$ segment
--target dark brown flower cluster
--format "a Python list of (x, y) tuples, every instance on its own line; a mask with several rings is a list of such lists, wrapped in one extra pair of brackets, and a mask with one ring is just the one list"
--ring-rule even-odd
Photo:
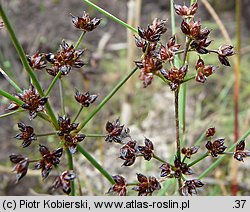
[(23, 140), (22, 145), (24, 148), (29, 146), (31, 143), (33, 141), (37, 139), (35, 132), (34, 134), (34, 129), (30, 126), (28, 126), (23, 123), (17, 123), (18, 127), (21, 132), (22, 133), (17, 134), (15, 137), (16, 139)]
[(136, 141), (132, 140), (129, 141), (120, 148), (120, 154), (119, 158), (125, 161), (123, 164), (125, 166), (130, 166), (134, 164), (136, 157), (143, 156), (145, 160), (151, 160), (152, 156), (153, 158), (153, 153), (154, 147), (152, 141), (151, 141), (147, 138), (145, 138), (145, 142), (144, 140), (145, 146), (137, 146), (137, 145)]
[(119, 175), (112, 176), (113, 180), (114, 178), (115, 183), (109, 190), (107, 193), (110, 194), (116, 193), (120, 196), (126, 196), (127, 190), (126, 186), (126, 182), (125, 178)]
[[(42, 111), (44, 110), (44, 106), (47, 102), (48, 97), (41, 97), (38, 93), (37, 91), (31, 83), (29, 89), (23, 91), (23, 93), (19, 93), (15, 95), (18, 98), (24, 102), (24, 103), (21, 107), (29, 111), (29, 113), (30, 119), (34, 119), (37, 115), (37, 113)], [(8, 107), (9, 110), (15, 110), (19, 108), (19, 106), (17, 103), (13, 102)]]
[(226, 66), (230, 66), (230, 65), (229, 61), (228, 56), (233, 56), (235, 53), (233, 46), (229, 45), (223, 45), (219, 47), (218, 54), (219, 61), (224, 65)]
[(166, 79), (171, 82), (169, 84), (172, 91), (177, 90), (180, 84), (184, 82), (184, 79), (188, 70), (188, 66), (186, 65), (180, 68), (173, 67), (168, 70), (161, 69), (161, 73), (165, 79), (166, 77)]
[(136, 46), (140, 48), (144, 54), (144, 55), (141, 61), (135, 61), (136, 66), (140, 69), (140, 74), (139, 78), (143, 81), (143, 86), (146, 87), (152, 83), (153, 77), (153, 76), (158, 74), (159, 70), (162, 68), (162, 64), (163, 60), (162, 61), (161, 56), (165, 61), (170, 60), (170, 58), (173, 53), (176, 49), (178, 49), (177, 45), (175, 45), (175, 40), (172, 38), (168, 44), (168, 47), (163, 47), (165, 46), (161, 45), (161, 50), (157, 47), (157, 43), (160, 39), (162, 34), (164, 34), (167, 30), (166, 26), (166, 22), (165, 20), (161, 20), (155, 19), (152, 24), (147, 27), (146, 29), (144, 28), (138, 27), (138, 35), (141, 37), (136, 37)]
[(182, 174), (187, 175), (192, 175), (193, 173), (192, 169), (185, 163), (180, 161), (177, 157), (176, 157), (174, 161), (174, 165), (168, 164), (170, 163), (165, 163), (161, 165), (160, 170), (161, 168), (161, 177), (174, 178), (180, 178)]
[(73, 45), (70, 46), (64, 41), (63, 40), (61, 46), (60, 44), (60, 49), (56, 54), (50, 53), (45, 56), (47, 61), (52, 65), (52, 68), (46, 68), (47, 71), (50, 75), (55, 76), (57, 75), (60, 70), (62, 74), (60, 75), (66, 75), (70, 72), (71, 68), (71, 67), (80, 68), (84, 65), (84, 62), (79, 58), (83, 55), (84, 51), (85, 50), (75, 50)]
[(106, 124), (106, 130), (108, 133), (105, 138), (105, 141), (112, 142), (114, 142), (121, 143), (123, 139), (124, 139), (131, 136), (129, 134), (129, 129), (123, 127), (125, 126), (120, 124), (120, 119), (118, 118), (112, 122), (109, 122), (109, 120)]
[(20, 154), (11, 154), (10, 157), (10, 161), (15, 164), (16, 164), (13, 169), (13, 171), (16, 171), (16, 182), (17, 182), (24, 177), (27, 173), (29, 165), (30, 162), (28, 158)]
[(204, 183), (197, 179), (191, 179), (193, 180), (188, 180), (184, 181), (183, 186), (181, 188), (181, 192), (183, 196), (194, 195), (198, 194), (197, 193), (197, 188), (203, 187), (204, 185)]
[(196, 154), (199, 149), (199, 146), (194, 146), (189, 148), (183, 147), (181, 151), (185, 156), (186, 157), (190, 159), (191, 157), (191, 155)]
[(29, 63), (29, 64), (31, 67), (32, 68), (36, 70), (40, 70), (46, 67), (47, 63), (45, 59), (45, 54), (43, 54), (38, 52), (37, 51), (34, 55), (30, 56), (28, 54), (27, 59)]
[(249, 150), (245, 150), (245, 140), (240, 141), (236, 146), (236, 148), (234, 154), (235, 155), (233, 155), (236, 160), (244, 162), (244, 158), (247, 157), (249, 157), (250, 156), (250, 152)]
[(90, 103), (91, 104), (97, 99), (98, 95), (92, 94), (94, 95), (90, 95), (90, 94), (91, 93), (87, 92), (83, 94), (78, 91), (76, 91), (75, 96), (76, 101), (80, 103), (81, 105), (85, 107), (89, 107)]
[(42, 145), (40, 145), (39, 151), (42, 156), (41, 160), (35, 164), (35, 169), (41, 169), (42, 177), (43, 179), (47, 178), (53, 167), (54, 166), (58, 165), (60, 163), (60, 159), (62, 155), (63, 151), (63, 148), (59, 148), (51, 152), (49, 150), (46, 146)]
[(73, 155), (77, 150), (77, 144), (85, 139), (86, 136), (83, 134), (71, 134), (72, 131), (76, 130), (79, 124), (77, 123), (71, 123), (71, 119), (67, 116), (63, 117), (59, 116), (58, 119), (59, 128), (58, 135), (62, 137), (61, 139), (64, 141), (64, 145), (69, 148), (70, 151)]
[(60, 176), (56, 177), (56, 178), (52, 186), (52, 188), (53, 190), (57, 189), (61, 187), (64, 193), (68, 194), (68, 196), (71, 192), (71, 190), (70, 181), (74, 180), (76, 177), (75, 173), (71, 170), (67, 171), (64, 171)]
[(158, 180), (154, 177), (147, 177), (141, 174), (137, 174), (137, 178), (139, 182), (137, 186), (132, 188), (132, 190), (138, 191), (138, 196), (146, 196), (150, 195), (150, 197), (155, 190), (160, 190), (161, 188), (161, 186)]
[(205, 66), (204, 61), (205, 60), (202, 60), (199, 56), (199, 58), (196, 64), (195, 68), (197, 73), (195, 78), (197, 82), (205, 83), (204, 82), (206, 81), (207, 77), (208, 77), (214, 73), (215, 69), (215, 67), (211, 65), (209, 65)]
[(92, 21), (88, 14), (84, 11), (82, 17), (78, 17), (71, 15), (72, 17), (72, 22), (76, 28), (82, 30), (86, 32), (92, 31), (100, 24), (102, 19), (94, 18), (93, 17)]
[(193, 15), (195, 15), (198, 8), (198, 3), (196, 2), (194, 3), (189, 7), (185, 6), (187, 5), (180, 6), (182, 5), (177, 5), (175, 4), (174, 6), (176, 13), (180, 16), (185, 19), (187, 18), (191, 18), (195, 16)]

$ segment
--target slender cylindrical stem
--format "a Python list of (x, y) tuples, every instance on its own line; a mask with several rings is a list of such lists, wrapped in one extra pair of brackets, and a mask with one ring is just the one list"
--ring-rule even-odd
[(73, 123), (77, 122), (76, 121), (83, 109), (84, 108), (82, 104), (78, 112), (72, 122)]
[[(74, 170), (74, 166), (73, 159), (72, 155), (68, 148), (67, 147), (65, 148), (66, 150), (68, 161), (68, 166), (69, 170)], [(71, 191), (70, 195), (73, 196), (77, 195), (75, 193), (75, 181), (73, 181), (75, 180), (71, 181)]]

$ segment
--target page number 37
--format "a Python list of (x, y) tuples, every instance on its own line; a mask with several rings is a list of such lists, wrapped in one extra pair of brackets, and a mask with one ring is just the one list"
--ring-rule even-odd
[(235, 206), (234, 204), (233, 208), (244, 208), (246, 201), (247, 200), (235, 200)]

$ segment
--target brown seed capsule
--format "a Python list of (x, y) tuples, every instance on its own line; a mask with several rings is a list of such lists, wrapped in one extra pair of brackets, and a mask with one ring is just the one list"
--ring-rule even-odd
[(147, 29), (139, 27), (138, 28), (138, 33), (140, 37), (150, 42), (158, 42), (160, 39), (161, 35), (165, 33), (167, 31), (166, 24), (166, 20), (162, 20), (154, 19), (153, 23), (147, 27)]
[(183, 155), (184, 154), (187, 158), (191, 158), (191, 155), (196, 154), (199, 149), (199, 146), (194, 146), (189, 148), (183, 147), (181, 151)]
[(70, 170), (68, 171), (64, 171), (60, 176), (56, 177), (54, 182), (51, 187), (54, 190), (59, 188), (60, 187), (62, 188), (63, 192), (69, 195), (71, 192), (71, 190), (70, 181), (74, 180), (76, 178), (76, 174), (72, 171), (74, 170)]
[(199, 58), (196, 64), (195, 68), (197, 72), (196, 77), (197, 78), (195, 78), (197, 82), (205, 83), (204, 82), (206, 81), (207, 77), (213, 74), (215, 70), (215, 67), (211, 65), (205, 66), (204, 62), (199, 56)]
[(97, 99), (98, 95), (92, 94), (94, 95), (90, 95), (89, 92), (87, 92), (83, 94), (82, 94), (78, 91), (76, 91), (75, 96), (76, 101), (80, 103), (81, 105), (85, 107), (89, 107), (90, 103), (91, 104)]
[(222, 138), (218, 138), (220, 139), (216, 139), (214, 142), (208, 141), (207, 142), (205, 146), (209, 151), (212, 157), (216, 157), (220, 154), (223, 154), (227, 147), (225, 146), (224, 145), (224, 139)]
[(206, 132), (206, 136), (207, 138), (210, 137), (214, 136), (216, 132), (216, 131), (215, 127), (212, 127), (208, 128)]
[(120, 119), (118, 118), (112, 122), (109, 122), (109, 120), (106, 124), (106, 131), (109, 133), (106, 136), (105, 141), (111, 142), (113, 141), (119, 143), (121, 143), (124, 138), (130, 137), (129, 133), (129, 129), (128, 128), (124, 129), (124, 125), (121, 125), (120, 123)]
[(75, 27), (78, 29), (82, 30), (86, 32), (92, 31), (100, 24), (102, 19), (94, 18), (91, 20), (88, 14), (84, 11), (82, 17), (78, 17), (74, 16), (71, 14), (72, 18), (72, 21)]
[(125, 178), (119, 175), (112, 176), (113, 180), (114, 178), (115, 184), (109, 189), (108, 194), (113, 193), (118, 193), (119, 196), (126, 196), (127, 190), (126, 186), (126, 182)]
[(144, 88), (151, 84), (153, 79), (153, 76), (158, 73), (158, 72), (162, 67), (162, 61), (159, 59), (154, 58), (150, 56), (146, 56), (142, 61), (135, 61), (136, 66), (140, 69), (140, 73), (139, 77), (143, 82), (143, 84)]
[(134, 164), (136, 157), (136, 141), (130, 140), (132, 141), (129, 141), (124, 145), (120, 148), (120, 154), (119, 158), (123, 160), (125, 160), (125, 163), (124, 161), (123, 166), (130, 166)]
[(141, 174), (137, 174), (137, 178), (139, 182), (137, 186), (132, 188), (132, 190), (138, 191), (138, 196), (145, 196), (152, 195), (152, 193), (156, 190), (160, 190), (161, 188), (161, 186), (157, 179), (154, 177), (147, 177)]
[[(29, 89), (23, 91), (23, 93), (19, 93), (14, 95), (25, 103), (21, 107), (29, 111), (29, 113), (30, 119), (34, 119), (37, 115), (37, 113), (42, 111), (44, 110), (44, 106), (47, 102), (47, 98), (45, 97), (41, 97), (38, 93), (37, 91), (31, 83)], [(19, 108), (19, 106), (15, 103), (11, 103), (8, 108), (10, 110), (15, 110)]]
[(56, 76), (60, 70), (62, 73), (62, 75), (66, 75), (70, 72), (71, 68), (71, 67), (80, 68), (84, 65), (86, 65), (84, 63), (80, 58), (83, 54), (85, 50), (75, 50), (73, 45), (70, 46), (64, 41), (63, 40), (60, 46), (60, 51), (59, 51), (55, 54), (50, 53), (45, 55), (46, 60), (52, 65), (52, 68), (48, 68), (46, 69), (49, 74), (53, 76)]
[(23, 123), (18, 123), (19, 130), (22, 132), (18, 134), (15, 136), (16, 139), (23, 140), (22, 146), (24, 147), (24, 148), (29, 146), (31, 143), (33, 141), (37, 139), (36, 136), (35, 132), (34, 134), (34, 130), (31, 126), (27, 126)]
[(17, 182), (23, 178), (27, 173), (29, 165), (29, 160), (28, 158), (24, 156), (19, 154), (20, 155), (13, 154), (11, 155), (10, 156), (10, 160), (15, 164), (16, 164), (13, 169), (12, 171), (14, 172), (15, 170), (16, 174), (16, 182)]
[(176, 4), (174, 5), (175, 11), (177, 15), (181, 16), (181, 17), (186, 19), (187, 18), (192, 18), (195, 14), (198, 8), (198, 3), (196, 2), (194, 3), (189, 7), (185, 6), (186, 5), (180, 6), (182, 5), (176, 5)]
[(42, 69), (46, 67), (45, 55), (38, 52), (37, 51), (34, 55), (30, 56), (28, 54), (27, 59), (28, 60), (30, 67), (31, 65), (31, 68), (38, 70)]
[(195, 188), (199, 188), (203, 186), (204, 186), (204, 182), (203, 184), (200, 180), (196, 179), (192, 179), (194, 180), (188, 180), (184, 181), (183, 186), (181, 188), (181, 192), (183, 196), (194, 195), (198, 194), (197, 193), (197, 189)]
[(161, 73), (166, 79), (170, 81), (170, 86), (171, 90), (176, 90), (179, 86), (180, 84), (184, 82), (184, 78), (187, 72), (188, 68), (187, 64), (186, 66), (184, 66), (179, 69), (175, 67), (173, 67), (167, 71), (163, 69), (161, 69)]
[(144, 159), (150, 161), (153, 156), (153, 151), (154, 149), (152, 141), (148, 140), (150, 139), (145, 138), (145, 146), (138, 146), (137, 149), (138, 152), (143, 155)]
[(75, 123), (71, 123), (71, 120), (69, 116), (63, 116), (65, 117), (58, 116), (58, 121), (59, 129), (58, 134), (59, 136), (63, 136), (65, 134), (69, 134), (71, 131), (76, 130), (79, 124)]
[(41, 169), (43, 179), (47, 178), (53, 167), (54, 166), (59, 164), (60, 163), (60, 159), (62, 155), (63, 151), (63, 148), (59, 148), (51, 152), (49, 150), (46, 146), (42, 145), (40, 145), (39, 150), (42, 156), (42, 160), (41, 158), (40, 161), (35, 164), (35, 169)]
[(228, 56), (231, 56), (235, 54), (235, 52), (233, 46), (229, 45), (223, 45), (219, 47), (218, 54), (218, 58), (221, 63), (226, 66), (230, 66), (230, 65), (229, 61)]
[(246, 150), (245, 149), (245, 140), (241, 140), (236, 146), (235, 152), (234, 153), (234, 157), (236, 160), (244, 162), (244, 159), (242, 158), (249, 157), (250, 155), (250, 151)]

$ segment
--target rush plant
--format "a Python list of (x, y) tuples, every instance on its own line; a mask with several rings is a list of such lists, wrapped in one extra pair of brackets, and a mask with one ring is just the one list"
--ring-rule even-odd
[[(197, 190), (205, 185), (202, 179), (214, 169), (227, 155), (238, 161), (243, 162), (245, 158), (250, 156), (250, 152), (245, 149), (245, 139), (250, 133), (250, 129), (233, 145), (227, 148), (225, 138), (215, 137), (216, 131), (215, 127), (208, 127), (203, 138), (206, 142), (202, 145), (186, 146), (182, 138), (185, 131), (185, 83), (206, 83), (212, 74), (221, 74), (217, 64), (210, 64), (204, 59), (204, 55), (216, 56), (222, 65), (230, 66), (230, 57), (235, 54), (232, 44), (223, 44), (216, 49), (210, 49), (211, 40), (209, 36), (211, 31), (202, 25), (200, 21), (195, 16), (198, 9), (198, 2), (192, 2), (191, 6), (175, 5), (171, 2), (172, 25), (174, 29), (174, 12), (182, 18), (177, 34), (184, 37), (185, 44), (178, 43), (176, 33), (170, 34), (167, 28), (167, 21), (156, 18), (153, 22), (145, 27), (140, 26), (136, 29), (130, 26), (88, 0), (83, 1), (102, 13), (135, 33), (135, 44), (141, 52), (141, 59), (135, 59), (135, 67), (117, 83), (114, 87), (86, 117), (83, 121), (78, 119), (80, 113), (95, 102), (99, 96), (88, 91), (76, 91), (74, 95), (75, 99), (75, 104), (79, 104), (79, 112), (73, 117), (69, 117), (65, 111), (63, 82), (67, 80), (66, 76), (73, 73), (72, 69), (79, 69), (86, 65), (83, 61), (85, 50), (78, 48), (85, 34), (90, 33), (97, 28), (102, 20), (98, 18), (91, 18), (85, 11), (81, 17), (71, 15), (73, 26), (82, 32), (75, 45), (69, 45), (63, 40), (57, 52), (53, 53), (42, 53), (38, 51), (33, 55), (26, 55), (1, 4), (0, 7), (0, 14), (4, 23), (0, 23), (0, 28), (6, 28), (19, 56), (22, 63), (32, 82), (28, 88), (22, 90), (1, 68), (1, 72), (9, 82), (16, 90), (16, 94), (11, 94), (1, 89), (0, 96), (7, 98), (10, 102), (6, 107), (10, 112), (0, 116), (0, 118), (8, 117), (19, 112), (26, 113), (32, 122), (40, 121), (51, 125), (54, 131), (47, 133), (42, 133), (23, 122), (16, 123), (20, 131), (14, 138), (21, 140), (23, 148), (28, 148), (32, 145), (37, 147), (40, 154), (40, 158), (35, 158), (31, 155), (25, 155), (17, 153), (10, 155), (10, 160), (13, 164), (17, 182), (27, 175), (28, 169), (33, 168), (41, 170), (42, 179), (46, 180), (52, 170), (56, 170), (58, 174), (51, 186), (52, 190), (60, 188), (67, 194), (77, 195), (75, 187), (76, 173), (74, 169), (74, 156), (79, 153), (84, 157), (110, 182), (111, 186), (107, 190), (108, 194), (126, 195), (129, 187), (140, 195), (150, 195), (166, 186), (170, 178), (174, 178), (178, 183), (178, 189), (179, 195), (192, 195), (197, 194)], [(173, 94), (173, 102), (175, 109), (175, 124), (176, 134), (172, 139), (176, 146), (172, 162), (157, 156), (157, 148), (149, 138), (145, 137), (143, 145), (130, 136), (130, 129), (121, 124), (119, 117), (115, 120), (106, 122), (106, 135), (88, 135), (84, 130), (87, 124), (117, 92), (135, 72), (139, 72), (139, 78), (142, 82), (142, 92), (152, 85), (155, 80), (162, 80), (169, 88)], [(84, 140), (90, 137), (101, 137), (111, 145), (120, 145), (119, 158), (123, 167), (133, 166), (138, 158), (142, 158), (147, 161), (154, 160), (159, 161), (159, 172), (152, 176), (146, 176), (140, 172), (136, 175), (138, 182), (128, 182), (124, 176), (118, 175), (111, 176), (91, 155), (84, 147)], [(194, 177), (193, 167), (202, 161), (207, 157), (216, 158), (214, 163), (198, 176)], [(55, 111), (51, 104), (53, 96), (49, 95), (58, 82), (60, 89), (61, 111)], [(37, 76), (38, 69), (51, 76), (51, 83), (47, 89), (43, 87)], [(57, 148), (51, 149), (49, 143), (41, 144), (38, 139), (42, 136), (57, 136)], [(197, 59), (194, 67), (189, 64), (188, 53)], [(64, 167), (62, 161), (62, 154), (66, 154), (68, 167)], [(167, 34), (168, 40), (161, 39), (163, 34)]]

